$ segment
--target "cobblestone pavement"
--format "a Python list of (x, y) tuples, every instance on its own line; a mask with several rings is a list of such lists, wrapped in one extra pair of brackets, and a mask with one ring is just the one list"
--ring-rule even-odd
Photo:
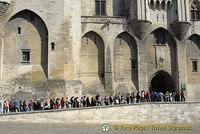
[[(55, 124), (51, 123), (47, 124), (29, 123), (17, 123), (19, 122), (14, 123), (4, 122), (0, 122), (0, 134), (199, 134), (200, 130), (200, 123), (198, 124), (173, 124), (174, 127), (175, 126), (192, 126), (192, 130), (178, 130), (172, 131), (174, 130), (168, 130), (168, 125), (172, 125), (172, 124), (162, 125), (162, 128), (166, 126), (166, 129), (163, 130), (152, 130), (151, 125), (140, 125), (141, 128), (144, 127), (150, 126), (148, 130), (147, 129), (142, 131), (140, 130), (133, 130), (133, 125), (126, 125), (120, 126), (123, 124), (119, 125), (110, 125), (110, 131), (108, 132), (104, 132), (100, 129), (102, 124), (97, 125), (81, 124)], [(155, 129), (156, 126), (161, 126), (161, 125), (154, 125), (154, 129)], [(128, 126), (129, 128), (131, 127), (130, 131), (128, 130)], [(134, 127), (138, 127), (140, 126), (136, 126)], [(126, 130), (121, 130), (124, 129)]]

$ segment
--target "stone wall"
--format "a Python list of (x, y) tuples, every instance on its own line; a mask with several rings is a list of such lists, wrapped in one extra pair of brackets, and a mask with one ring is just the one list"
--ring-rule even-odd
[[(1, 85), (0, 87), (2, 99), (9, 99), (16, 94), (20, 95), (15, 97), (22, 97), (21, 94), (31, 98), (49, 96), (61, 96), (61, 89), (67, 92), (66, 95), (93, 95), (98, 92), (103, 96), (106, 94), (114, 94), (119, 92), (128, 93), (149, 89), (153, 78), (159, 72), (167, 74), (166, 80), (172, 78), (172, 81), (168, 80), (168, 85), (173, 85), (170, 90), (173, 91), (179, 91), (186, 87), (185, 93), (191, 98), (199, 99), (199, 76), (199, 72), (191, 72), (191, 58), (199, 59), (199, 48), (193, 43), (190, 48), (187, 39), (194, 34), (200, 35), (199, 25), (198, 21), (193, 22), (188, 20), (189, 12), (181, 9), (180, 2), (169, 3), (169, 8), (157, 9), (151, 8), (149, 1), (143, 2), (137, 2), (137, 0), (106, 0), (106, 15), (95, 15), (95, 0), (35, 0), (13, 0), (8, 4), (0, 2), (0, 71)], [(159, 31), (165, 35), (167, 42), (163, 45), (155, 45), (155, 37), (154, 33)], [(28, 64), (21, 63), (22, 57), (22, 49), (30, 49), (31, 55), (31, 62)], [(36, 21), (31, 23), (29, 13), (33, 13), (36, 17)], [(22, 27), (22, 36), (16, 33), (18, 27)], [(62, 85), (55, 88), (48, 84), (50, 80), (56, 85)], [(188, 21), (184, 22), (176, 23), (171, 27), (171, 22), (177, 21), (177, 17), (179, 21)], [(36, 83), (40, 83), (51, 87), (36, 86)], [(187, 30), (192, 22), (191, 29)], [(188, 7), (188, 3), (182, 3)], [(133, 63), (135, 63), (135, 69), (133, 69)], [(54, 49), (51, 44), (55, 44)], [(166, 81), (162, 79), (162, 84)], [(31, 91), (34, 95), (29, 95)], [(179, 15), (184, 14), (185, 17)], [(27, 34), (23, 34), (24, 30)], [(48, 91), (52, 88), (52, 92)], [(61, 83), (56, 80), (61, 80)], [(18, 94), (19, 88), (21, 88)]]
[(69, 124), (75, 123), (79, 124), (80, 123), (89, 123), (95, 124), (99, 123), (120, 124), (170, 124), (174, 123), (179, 124), (184, 123), (188, 124), (193, 123), (200, 123), (200, 113), (199, 115), (200, 107), (200, 102), (189, 102), (187, 103), (157, 103), (145, 104), (147, 103), (139, 104), (123, 105), (117, 106), (97, 107), (93, 108), (75, 109), (64, 110), (48, 111), (39, 112), (21, 113), (12, 114), (4, 115), (0, 114), (0, 121), (3, 122), (5, 121), (10, 122), (20, 122), (41, 123), (71, 123)]

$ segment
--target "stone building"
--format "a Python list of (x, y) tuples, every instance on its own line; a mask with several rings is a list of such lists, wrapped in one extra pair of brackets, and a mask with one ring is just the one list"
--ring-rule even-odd
[(200, 9), (200, 0), (0, 0), (0, 99), (21, 99), (48, 98), (54, 96), (58, 97), (76, 95), (76, 96), (87, 95), (95, 95), (97, 92), (103, 95), (108, 94), (137, 92), (143, 90), (170, 92), (183, 90), (188, 100), (199, 100), (200, 96)]

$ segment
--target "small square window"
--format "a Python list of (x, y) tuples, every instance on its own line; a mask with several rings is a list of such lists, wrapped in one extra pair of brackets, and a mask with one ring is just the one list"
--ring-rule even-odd
[(197, 72), (198, 70), (198, 61), (197, 60), (193, 60), (192, 63), (192, 68), (193, 72)]
[(30, 61), (30, 50), (25, 49), (27, 50), (22, 50), (22, 62), (29, 63)]
[(19, 27), (17, 28), (18, 34), (21, 34), (21, 27)]

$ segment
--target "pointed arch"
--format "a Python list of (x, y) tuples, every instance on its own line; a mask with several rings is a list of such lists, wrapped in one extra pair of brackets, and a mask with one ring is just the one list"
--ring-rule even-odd
[[(126, 83), (130, 83), (125, 85), (128, 90), (133, 92), (138, 90), (138, 53), (137, 44), (134, 37), (129, 33), (125, 32), (121, 32), (116, 38), (114, 42), (114, 49), (113, 47), (114, 55), (114, 68), (114, 80), (116, 84), (116, 85), (122, 82)], [(119, 92), (124, 89), (119, 89), (120, 86), (118, 86), (115, 90), (117, 91), (115, 92)]]
[(170, 73), (165, 70), (159, 69), (161, 70), (159, 70), (150, 77), (149, 82), (149, 87), (150, 91), (163, 92), (164, 94), (167, 90), (169, 92), (173, 92), (177, 91), (177, 90), (174, 78), (170, 75)]
[(9, 21), (10, 21), (15, 17), (20, 14), (24, 12), (30, 12), (32, 14), (36, 15), (42, 22), (43, 24), (44, 22), (45, 29), (46, 27), (48, 34), (49, 32), (49, 30), (45, 22), (41, 16), (37, 13), (32, 10), (28, 9), (23, 9), (21, 10), (16, 13), (15, 13), (10, 17), (5, 26), (6, 27)]
[(167, 70), (171, 75), (175, 81), (176, 83), (176, 87), (178, 90), (178, 63), (177, 48), (177, 44), (175, 39), (169, 31), (164, 28), (160, 27), (155, 29), (150, 33), (150, 34), (146, 41), (147, 44), (146, 49), (146, 53), (148, 58), (146, 64), (147, 62), (147, 68), (151, 68), (151, 71), (147, 73), (148, 78), (150, 78), (152, 76), (152, 72), (156, 72), (161, 69), (163, 70)]
[[(104, 56), (104, 42), (101, 36), (95, 32), (94, 31), (90, 31), (83, 35), (81, 43), (81, 62), (80, 66), (81, 74), (81, 80), (83, 84), (83, 94), (87, 94), (89, 91), (89, 94), (95, 94), (95, 92), (99, 92), (104, 91), (105, 71), (104, 67), (105, 69), (104, 61), (105, 63)], [(99, 91), (96, 90), (99, 89)]]
[[(18, 12), (11, 17), (6, 24), (4, 30), (5, 37), (4, 44), (4, 50), (3, 50), (5, 55), (3, 59), (4, 64), (4, 68), (5, 68), (3, 73), (6, 74), (6, 70), (9, 69), (11, 64), (13, 65), (14, 73), (9, 76), (13, 77), (18, 77), (18, 75), (22, 75), (24, 76), (28, 74), (31, 74), (36, 73), (36, 74), (33, 79), (41, 80), (42, 79), (43, 80), (48, 78), (48, 30), (46, 25), (42, 18), (34, 12), (30, 10), (26, 9)], [(24, 56), (28, 54), (28, 61), (24, 61)], [(28, 65), (27, 66), (28, 69), (23, 69), (24, 65)], [(18, 70), (18, 72), (15, 71)], [(4, 77), (6, 77), (5, 74)], [(15, 69), (18, 68), (20, 69)]]
[[(199, 44), (200, 40), (200, 35), (196, 34), (193, 34), (187, 39), (190, 40), (190, 44), (195, 43), (193, 44), (197, 44), (196, 45), (200, 50), (200, 42)], [(188, 45), (189, 45), (189, 44), (188, 43)]]

